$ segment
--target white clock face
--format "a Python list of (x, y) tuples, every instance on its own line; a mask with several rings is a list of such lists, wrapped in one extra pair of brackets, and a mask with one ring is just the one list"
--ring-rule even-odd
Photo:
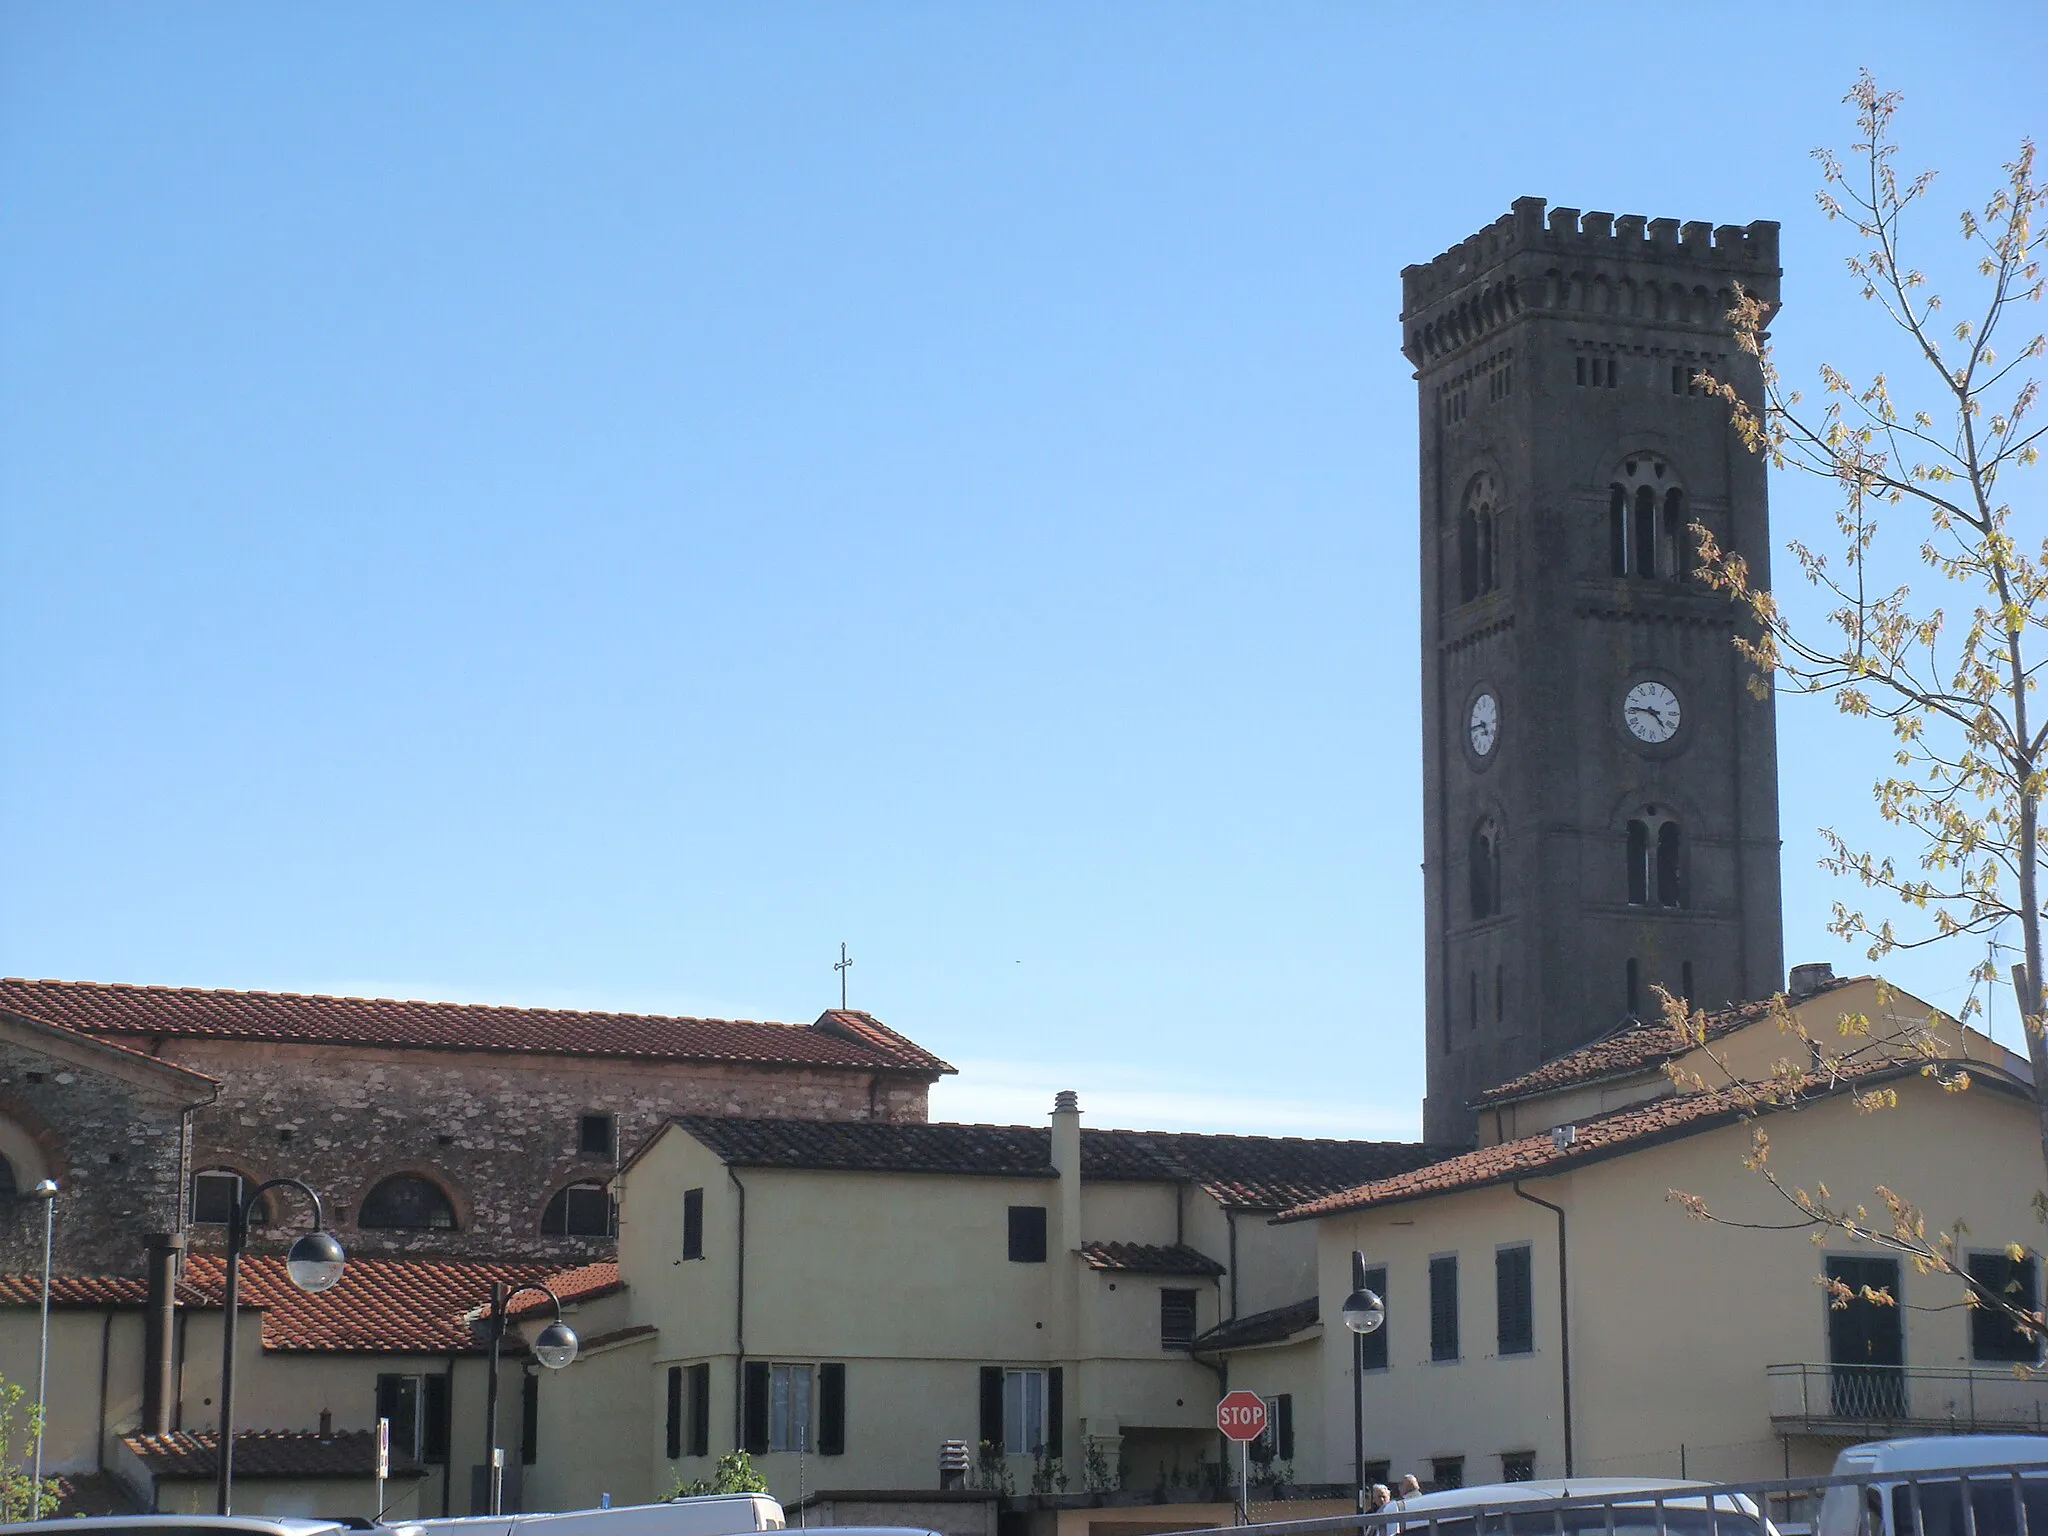
[(1483, 692), (1474, 699), (1469, 713), (1468, 728), (1472, 750), (1478, 756), (1485, 757), (1493, 750), (1498, 734), (1498, 704), (1491, 692)]
[(1632, 734), (1642, 741), (1655, 744), (1669, 741), (1679, 729), (1681, 718), (1679, 701), (1672, 689), (1662, 682), (1646, 681), (1633, 685), (1625, 694), (1623, 710), (1625, 723)]

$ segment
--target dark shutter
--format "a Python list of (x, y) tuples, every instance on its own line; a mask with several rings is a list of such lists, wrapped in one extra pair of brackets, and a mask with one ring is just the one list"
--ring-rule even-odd
[[(1992, 1306), (1978, 1305), (1969, 1309), (1972, 1357), (1977, 1361), (2034, 1364), (2040, 1351), (2032, 1338), (2013, 1323), (2008, 1315)], [(1967, 1255), (1967, 1269), (1971, 1277), (1992, 1294), (2014, 1306), (2030, 1311), (2035, 1307), (2036, 1284), (2035, 1261), (2030, 1255), (2017, 1261), (2002, 1253), (1982, 1253)]]
[(683, 1229), (681, 1258), (695, 1259), (703, 1257), (703, 1188), (696, 1188), (685, 1191), (683, 1199)]
[(521, 1440), (520, 1459), (522, 1465), (533, 1465), (537, 1459), (539, 1431), (539, 1406), (540, 1378), (537, 1371), (522, 1375), (521, 1426)]
[(1432, 1258), (1430, 1262), (1430, 1316), (1432, 1360), (1439, 1362), (1459, 1359), (1458, 1263), (1455, 1255)]
[(1063, 1367), (1052, 1367), (1047, 1372), (1045, 1445), (1045, 1454), (1050, 1460), (1063, 1457), (1064, 1396), (1063, 1389)]
[(666, 1427), (665, 1454), (670, 1461), (678, 1459), (682, 1456), (684, 1393), (683, 1367), (671, 1365), (666, 1372)]
[(1010, 1206), (1008, 1210), (1008, 1249), (1010, 1262), (1043, 1263), (1047, 1257), (1047, 1212), (1044, 1206)]
[(1165, 1349), (1184, 1348), (1192, 1345), (1196, 1332), (1197, 1293), (1191, 1290), (1167, 1288), (1160, 1292), (1160, 1346)]
[(818, 1450), (821, 1455), (840, 1455), (845, 1453), (846, 1385), (846, 1366), (842, 1363), (824, 1363), (819, 1368), (819, 1417)]
[(1004, 1444), (1003, 1421), (1004, 1374), (1001, 1367), (982, 1367), (980, 1374), (979, 1440), (1001, 1450)]
[(767, 1362), (749, 1362), (744, 1367), (744, 1449), (751, 1454), (764, 1454), (768, 1451), (771, 1380), (771, 1367)]
[(423, 1414), (421, 1457), (427, 1463), (444, 1464), (448, 1461), (451, 1435), (451, 1409), (448, 1377), (444, 1374), (433, 1374), (423, 1378)]
[(689, 1367), (689, 1419), (688, 1454), (701, 1457), (709, 1454), (710, 1385), (710, 1364), (697, 1364)]
[(1295, 1455), (1294, 1440), (1294, 1426), (1291, 1394), (1279, 1394), (1274, 1401), (1274, 1412), (1276, 1451), (1278, 1458), (1283, 1461), (1291, 1461)]
[(1500, 1355), (1527, 1353), (1533, 1350), (1533, 1309), (1531, 1289), (1531, 1249), (1525, 1246), (1497, 1250), (1496, 1257), (1497, 1316), (1497, 1347)]
[[(1389, 1359), (1388, 1346), (1388, 1329), (1391, 1324), (1391, 1314), (1378, 1330), (1361, 1336), (1363, 1368), (1370, 1370), (1387, 1368)], [(1387, 1299), (1387, 1271), (1385, 1266), (1374, 1266), (1363, 1271), (1364, 1286), (1379, 1296), (1384, 1304)]]

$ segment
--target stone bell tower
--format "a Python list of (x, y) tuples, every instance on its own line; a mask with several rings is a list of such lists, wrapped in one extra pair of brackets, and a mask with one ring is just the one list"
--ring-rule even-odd
[(1428, 1094), (1423, 1134), (1432, 1142), (1469, 1139), (1474, 1094), (1657, 1010), (1656, 984), (1706, 1007), (1771, 993), (1783, 983), (1774, 713), (1731, 643), (1742, 614), (1692, 575), (1698, 557), (1687, 524), (1701, 522), (1769, 579), (1765, 465), (1734, 436), (1724, 404), (1695, 383), (1704, 368), (1759, 403), (1761, 380), (1726, 319), (1737, 285), (1775, 309), (1780, 291), (1776, 223), (1723, 226), (1578, 211), (1523, 197), (1506, 216), (1429, 263), (1404, 270), (1403, 347), (1419, 383)]

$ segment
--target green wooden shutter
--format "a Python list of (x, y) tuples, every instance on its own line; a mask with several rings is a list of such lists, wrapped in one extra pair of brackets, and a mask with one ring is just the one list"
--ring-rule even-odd
[(769, 1446), (769, 1424), (771, 1381), (771, 1367), (767, 1362), (750, 1362), (744, 1368), (744, 1449), (751, 1454), (765, 1454)]
[(710, 1364), (697, 1364), (689, 1367), (689, 1417), (688, 1454), (701, 1457), (709, 1454), (710, 1384)]
[(999, 1367), (982, 1367), (980, 1373), (979, 1440), (1001, 1452), (1004, 1444), (1003, 1421), (1004, 1371)]
[(665, 1454), (670, 1461), (678, 1459), (682, 1456), (684, 1395), (683, 1367), (671, 1365), (666, 1372), (666, 1425)]
[(1048, 1458), (1055, 1459), (1063, 1457), (1063, 1424), (1064, 1418), (1063, 1367), (1052, 1367), (1047, 1371), (1045, 1452)]
[(1281, 1461), (1292, 1461), (1295, 1455), (1293, 1414), (1291, 1394), (1280, 1394), (1275, 1401), (1275, 1436), (1277, 1455)]
[(819, 1425), (818, 1450), (821, 1455), (834, 1456), (844, 1454), (846, 1441), (846, 1366), (842, 1363), (825, 1363), (819, 1367)]
[(522, 1465), (533, 1465), (537, 1460), (539, 1429), (539, 1405), (540, 1377), (537, 1373), (522, 1375), (522, 1428), (520, 1458)]
[(448, 1462), (451, 1436), (451, 1414), (448, 1377), (444, 1374), (431, 1374), (423, 1379), (423, 1414), (421, 1458), (424, 1462), (442, 1464)]

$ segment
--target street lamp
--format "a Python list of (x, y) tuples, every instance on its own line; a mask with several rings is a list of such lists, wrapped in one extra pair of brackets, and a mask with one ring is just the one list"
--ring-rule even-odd
[(294, 1178), (278, 1178), (265, 1182), (231, 1206), (227, 1234), (217, 1485), (217, 1513), (223, 1517), (231, 1513), (233, 1442), (233, 1402), (240, 1258), (247, 1242), (250, 1217), (263, 1195), (273, 1188), (292, 1187), (304, 1193), (313, 1206), (314, 1230), (295, 1239), (286, 1256), (286, 1272), (295, 1287), (312, 1294), (331, 1288), (341, 1277), (346, 1259), (340, 1244), (324, 1227), (324, 1213), (319, 1196), (310, 1186)]
[(33, 1458), (33, 1468), (30, 1492), (30, 1520), (39, 1520), (41, 1516), (43, 1443), (47, 1420), (47, 1379), (54, 1206), (59, 1187), (53, 1179), (46, 1178), (36, 1183), (31, 1192), (33, 1197), (42, 1201), (45, 1207), (45, 1246), (43, 1263), (37, 1399), (38, 1413)]
[(554, 1371), (568, 1366), (576, 1357), (579, 1340), (563, 1320), (561, 1299), (547, 1286), (535, 1283), (507, 1289), (501, 1281), (492, 1283), (488, 1326), (491, 1351), (487, 1398), (487, 1460), (490, 1516), (502, 1514), (503, 1455), (498, 1444), (498, 1399), (501, 1344), (509, 1323), (508, 1304), (515, 1297), (531, 1290), (547, 1297), (554, 1307), (555, 1319), (534, 1338), (531, 1351), (541, 1366)]
[(1353, 1256), (1353, 1290), (1342, 1306), (1341, 1318), (1353, 1341), (1354, 1415), (1354, 1460), (1356, 1487), (1356, 1512), (1362, 1517), (1366, 1512), (1363, 1424), (1364, 1337), (1380, 1329), (1386, 1319), (1382, 1298), (1365, 1286), (1365, 1258), (1363, 1252), (1355, 1250)]

